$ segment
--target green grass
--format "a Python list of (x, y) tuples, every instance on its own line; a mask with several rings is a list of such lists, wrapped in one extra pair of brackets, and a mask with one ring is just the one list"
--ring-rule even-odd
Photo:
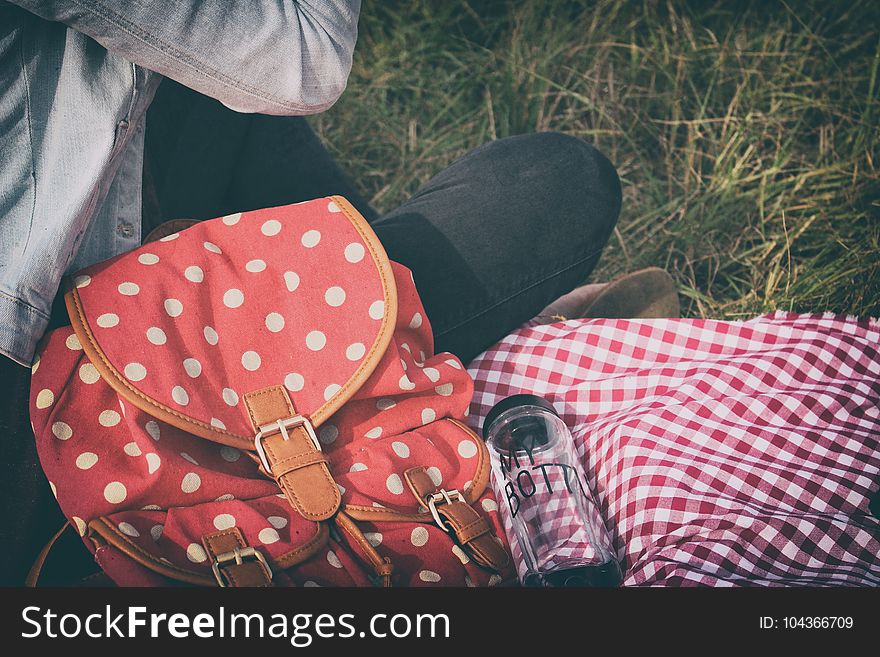
[(365, 2), (354, 68), (343, 100), (311, 122), (380, 211), (394, 207), (453, 159), (483, 142), (521, 133), (556, 130), (588, 139), (615, 162), (624, 184), (624, 203), (619, 225), (592, 280), (603, 280), (649, 264), (667, 268), (679, 282), (685, 315), (736, 319), (774, 310), (824, 310), (880, 317), (880, 142), (877, 123), (880, 116), (880, 4), (874, 0), (843, 2), (711, 2), (564, 2), (533, 0), (501, 2), (411, 0), (403, 3)]

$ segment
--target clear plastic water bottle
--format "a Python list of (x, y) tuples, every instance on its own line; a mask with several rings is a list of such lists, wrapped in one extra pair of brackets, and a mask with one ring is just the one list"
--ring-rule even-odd
[(550, 402), (540, 396), (521, 394), (505, 398), (491, 409), (483, 423), (483, 437), (488, 443), (492, 464), (492, 477), (501, 515), (521, 582), (526, 586), (578, 587), (618, 587), (623, 577), (614, 554), (611, 541), (577, 455), (571, 433)]

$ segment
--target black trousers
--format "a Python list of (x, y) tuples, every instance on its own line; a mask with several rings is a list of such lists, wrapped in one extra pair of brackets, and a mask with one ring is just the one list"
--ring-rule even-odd
[[(169, 81), (164, 81), (147, 115), (144, 233), (163, 220), (175, 218), (205, 219), (237, 211), (286, 204), (330, 194), (341, 194), (350, 200), (370, 222), (392, 259), (410, 268), (434, 333), (437, 351), (450, 351), (466, 362), (538, 312), (548, 303), (584, 281), (594, 267), (616, 221), (621, 203), (620, 183), (613, 166), (601, 153), (579, 139), (556, 133), (529, 134), (491, 142), (465, 155), (429, 180), (413, 197), (387, 215), (379, 216), (342, 171), (302, 118), (236, 114), (216, 102)], [(0, 584), (20, 584), (41, 546), (64, 521), (38, 465), (27, 413), (29, 371), (1, 358), (5, 394), (0, 409), (0, 433), (5, 457), (0, 485), (4, 522), (0, 524)], [(73, 539), (69, 546), (71, 562), (83, 552)]]

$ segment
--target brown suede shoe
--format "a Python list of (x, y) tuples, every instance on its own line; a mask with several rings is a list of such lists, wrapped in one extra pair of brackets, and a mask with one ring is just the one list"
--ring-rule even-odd
[(606, 284), (590, 284), (581, 286), (556, 300), (544, 309), (535, 319), (547, 323), (577, 318), (676, 318), (680, 316), (680, 306), (674, 281), (669, 274), (660, 268), (653, 267), (626, 274)]

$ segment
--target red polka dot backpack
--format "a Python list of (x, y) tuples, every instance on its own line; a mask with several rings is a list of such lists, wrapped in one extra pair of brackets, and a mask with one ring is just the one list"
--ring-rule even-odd
[(341, 197), (330, 197), (289, 206), (240, 213), (200, 223), (80, 272), (66, 283), (66, 303), (72, 325), (47, 334), (33, 367), (31, 414), (40, 460), (61, 508), (105, 573), (119, 585), (320, 586), (482, 586), (514, 580), (489, 481), (489, 458), (484, 444), (463, 422), (474, 389), (471, 379), (454, 355), (433, 353), (432, 333), (408, 269), (389, 260), (368, 223)]

